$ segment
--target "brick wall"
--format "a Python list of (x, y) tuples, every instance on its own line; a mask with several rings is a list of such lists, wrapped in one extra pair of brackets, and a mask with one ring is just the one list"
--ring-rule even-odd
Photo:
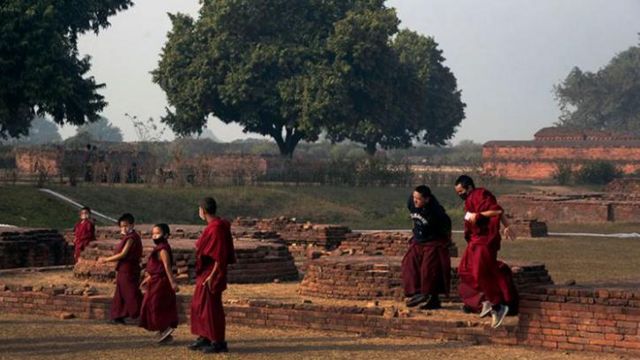
[[(446, 317), (427, 316), (415, 311), (401, 311), (394, 307), (329, 306), (303, 302), (297, 303), (283, 303), (275, 301), (257, 300), (227, 301), (225, 307), (228, 324), (274, 328), (294, 328), (349, 332), (377, 336), (401, 336), (470, 342), (474, 344), (491, 343), (510, 345), (521, 345), (551, 349), (623, 353), (640, 356), (640, 298), (637, 285), (634, 289), (543, 286), (522, 294), (519, 319), (515, 325), (504, 325), (499, 329), (490, 329), (486, 321), (473, 320), (462, 314)], [(8, 313), (36, 314), (46, 316), (73, 316), (84, 319), (107, 319), (109, 315), (110, 296), (65, 295), (65, 289), (55, 288), (36, 289), (29, 286), (10, 286), (0, 285), (0, 311)], [(188, 321), (190, 297), (179, 294), (178, 303), (181, 322)]]
[[(404, 256), (407, 252), (412, 235), (411, 231), (405, 231), (401, 232), (383, 232), (353, 233), (347, 234), (345, 238), (341, 243), (339, 247), (341, 251), (349, 254), (362, 255)], [(458, 251), (457, 246), (452, 242), (449, 247), (449, 252), (451, 257), (458, 257)]]
[(614, 163), (621, 170), (628, 175), (640, 169), (640, 143), (634, 146), (614, 145), (587, 145), (573, 144), (561, 145), (550, 143), (523, 142), (518, 145), (496, 143), (487, 143), (483, 148), (483, 170), (485, 174), (512, 180), (550, 180), (557, 169), (557, 164), (562, 163), (571, 165), (574, 171), (579, 170), (583, 163), (598, 160), (603, 160)]
[[(400, 300), (404, 297), (401, 276), (401, 256), (330, 256), (311, 261), (299, 288), (299, 293), (303, 295), (330, 298), (359, 300), (380, 299), (393, 299)], [(551, 284), (552, 280), (543, 264), (527, 263), (510, 263), (514, 274), (514, 281), (519, 291), (523, 291), (531, 287), (540, 285)], [(452, 258), (452, 281), (450, 297), (458, 300), (457, 287), (458, 280), (456, 270), (460, 258)]]
[[(250, 238), (235, 238), (234, 243), (236, 251), (237, 263), (229, 266), (229, 283), (256, 283), (271, 282), (275, 280), (298, 280), (298, 271), (286, 245), (280, 242), (254, 239)], [(80, 261), (74, 266), (74, 276), (81, 278), (86, 278), (98, 281), (112, 281), (115, 277), (115, 263), (101, 264), (96, 262), (98, 257), (112, 255), (118, 240), (98, 240), (83, 251)], [(179, 281), (193, 283), (195, 279), (195, 258), (194, 239), (170, 239), (174, 256), (174, 264), (173, 269)], [(153, 247), (153, 242), (146, 237), (143, 241), (143, 250), (142, 266), (145, 266), (148, 255)]]
[(516, 218), (531, 218), (550, 223), (595, 223), (618, 222), (637, 222), (640, 217), (640, 198), (631, 196), (625, 197), (615, 194), (554, 195), (534, 194), (527, 194), (523, 195), (505, 195), (499, 197), (499, 201), (509, 215)]
[(0, 269), (27, 267), (40, 267), (58, 265), (73, 264), (73, 247), (67, 244), (62, 235), (55, 230), (48, 229), (1, 228), (0, 231)]
[(520, 305), (520, 314), (518, 336), (519, 343), (553, 349), (597, 351), (606, 352), (621, 351), (640, 352), (640, 292), (637, 284), (623, 287), (543, 287), (524, 295)]

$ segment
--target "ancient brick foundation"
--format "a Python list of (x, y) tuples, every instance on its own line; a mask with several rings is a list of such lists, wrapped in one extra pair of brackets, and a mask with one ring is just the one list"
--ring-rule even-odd
[(65, 241), (62, 235), (55, 230), (49, 229), (0, 228), (0, 269), (27, 267), (40, 267), (58, 265), (73, 264), (73, 247), (68, 245)]
[[(226, 302), (225, 309), (228, 324), (258, 327), (293, 329), (310, 329), (347, 332), (376, 336), (402, 336), (465, 342), (476, 344), (493, 343), (507, 345), (520, 345), (550, 349), (623, 353), (635, 356), (640, 355), (640, 295), (637, 287), (624, 289), (615, 288), (571, 287), (545, 286), (529, 290), (522, 294), (519, 319), (515, 325), (504, 325), (499, 329), (490, 329), (486, 322), (462, 314), (448, 317), (416, 315), (412, 312), (401, 312), (395, 307), (328, 306), (309, 303), (285, 303), (261, 300), (241, 300)], [(89, 296), (63, 294), (65, 289), (46, 288), (38, 289), (28, 286), (10, 286), (0, 285), (0, 311), (5, 313), (30, 314), (68, 318), (75, 317), (86, 319), (108, 319), (111, 298), (103, 295)], [(178, 294), (178, 309), (181, 322), (188, 322), (190, 297)]]
[[(229, 266), (228, 280), (232, 283), (258, 283), (271, 282), (275, 280), (298, 280), (298, 272), (286, 245), (278, 242), (243, 238), (233, 240), (236, 251), (237, 263)], [(115, 263), (101, 264), (97, 262), (98, 257), (112, 255), (117, 244), (116, 240), (100, 240), (90, 244), (83, 252), (80, 261), (74, 266), (74, 276), (99, 281), (112, 281), (115, 277)], [(171, 243), (174, 256), (174, 271), (179, 281), (183, 283), (193, 283), (195, 279), (195, 258), (194, 241), (185, 239), (171, 239)], [(142, 241), (144, 248), (142, 266), (145, 266), (148, 255), (153, 247), (152, 241), (147, 239)]]
[(595, 161), (607, 161), (618, 167), (623, 173), (630, 174), (640, 170), (640, 138), (634, 135), (577, 130), (570, 130), (559, 128), (545, 128), (536, 133), (534, 141), (489, 141), (483, 147), (483, 172), (490, 176), (513, 180), (551, 180), (558, 169), (559, 163), (569, 167), (574, 171), (578, 170), (587, 163)]
[(578, 194), (562, 194), (533, 193), (529, 194), (508, 195), (500, 196), (498, 200), (511, 217), (534, 219), (549, 223), (596, 223), (619, 222), (637, 222), (640, 217), (640, 198), (634, 196), (604, 193)]
[[(412, 234), (409, 230), (405, 232), (381, 232), (353, 233), (347, 234), (345, 238), (341, 243), (339, 247), (341, 253), (346, 253), (352, 255), (369, 255), (392, 256), (404, 256), (408, 250)], [(450, 257), (458, 257), (458, 249), (455, 243), (451, 242), (449, 248)]]
[(529, 238), (548, 237), (548, 230), (547, 226), (545, 222), (538, 221), (537, 219), (510, 219), (510, 226), (515, 232), (517, 237), (522, 238)]
[[(300, 295), (329, 298), (359, 300), (378, 299), (391, 299), (400, 300), (404, 297), (401, 276), (401, 257), (397, 256), (331, 256), (318, 259), (309, 263), (305, 276), (299, 287)], [(523, 263), (509, 263), (514, 274), (514, 281), (519, 291), (524, 291), (534, 286), (552, 284), (552, 280), (543, 264)], [(460, 258), (452, 258), (452, 280), (450, 297), (455, 300), (459, 299), (457, 292), (458, 279), (456, 271)]]

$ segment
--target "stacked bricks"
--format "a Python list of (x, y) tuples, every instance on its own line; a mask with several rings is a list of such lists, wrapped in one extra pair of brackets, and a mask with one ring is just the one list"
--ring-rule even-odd
[(2, 228), (0, 228), (0, 268), (39, 267), (73, 264), (73, 247), (68, 245), (65, 241), (62, 235), (55, 230), (49, 229)]
[[(509, 321), (499, 329), (490, 329), (487, 321), (478, 320), (476, 315), (465, 315), (457, 312), (439, 311), (432, 315), (401, 311), (394, 307), (366, 306), (342, 306), (320, 305), (307, 302), (297, 303), (286, 303), (264, 300), (234, 300), (226, 302), (225, 308), (228, 324), (288, 329), (292, 328), (347, 332), (378, 336), (396, 336), (468, 342), (476, 344), (493, 343), (507, 345), (521, 345), (551, 349), (623, 353), (634, 357), (640, 355), (640, 295), (637, 284), (626, 287), (581, 287), (543, 286), (527, 290), (521, 294), (520, 313), (517, 324)], [(104, 295), (72, 295), (63, 288), (51, 287), (37, 289), (30, 286), (17, 285), (9, 286), (0, 284), (0, 311), (4, 313), (35, 314), (46, 316), (75, 317), (86, 319), (108, 319), (111, 297)], [(178, 311), (181, 322), (188, 321), (188, 307), (191, 297), (178, 294)]]
[[(298, 272), (286, 245), (271, 234), (266, 234), (262, 232), (253, 232), (243, 231), (234, 234), (234, 244), (236, 251), (237, 263), (229, 266), (229, 281), (233, 283), (257, 283), (270, 282), (276, 280), (297, 280)], [(115, 263), (101, 264), (97, 262), (98, 257), (112, 255), (119, 240), (104, 239), (109, 236), (119, 236), (113, 229), (99, 229), (97, 230), (98, 240), (90, 244), (83, 252), (79, 261), (74, 268), (74, 276), (81, 278), (88, 278), (99, 281), (112, 281), (115, 277)], [(192, 283), (195, 278), (195, 240), (199, 236), (201, 227), (189, 226), (174, 226), (174, 232), (170, 241), (174, 258), (174, 271), (180, 283)], [(142, 267), (146, 265), (147, 258), (154, 246), (148, 232), (142, 231), (143, 250)], [(182, 235), (186, 238), (175, 238)], [(141, 230), (147, 228), (140, 225)]]
[(277, 233), (280, 238), (289, 246), (289, 250), (295, 259), (295, 263), (302, 275), (305, 271), (308, 261), (336, 249), (351, 231), (348, 227), (339, 225), (323, 224), (300, 223), (293, 219), (282, 217), (268, 219), (237, 218), (234, 222), (234, 225), (244, 228), (249, 228), (267, 233)]
[[(380, 232), (358, 233), (350, 233), (346, 235), (339, 247), (341, 251), (357, 255), (370, 255), (393, 256), (404, 256), (409, 247), (412, 236), (411, 231), (405, 232)], [(458, 257), (458, 250), (455, 243), (451, 242), (449, 247), (450, 257)]]
[(536, 219), (510, 219), (510, 227), (516, 232), (517, 237), (524, 238), (529, 238), (548, 237), (548, 230), (547, 226), (545, 222), (541, 222)]
[(517, 333), (518, 342), (525, 345), (565, 350), (607, 352), (628, 352), (640, 355), (640, 284), (626, 284), (622, 286), (613, 286), (601, 287), (551, 286), (534, 289), (529, 293), (523, 295), (520, 305), (520, 324)]
[[(395, 256), (330, 256), (311, 261), (298, 290), (301, 295), (329, 298), (359, 300), (388, 299), (400, 300), (403, 296), (401, 273), (401, 257)], [(540, 264), (511, 263), (515, 284), (519, 291), (525, 291), (530, 288), (540, 285), (551, 284), (552, 281), (544, 265)], [(457, 288), (458, 282), (457, 274), (458, 258), (452, 258), (452, 278), (450, 298), (454, 300), (458, 300)]]

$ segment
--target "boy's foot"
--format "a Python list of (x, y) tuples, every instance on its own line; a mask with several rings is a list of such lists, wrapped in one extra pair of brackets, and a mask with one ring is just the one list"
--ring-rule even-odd
[(203, 353), (224, 353), (228, 352), (227, 342), (212, 342), (211, 345), (202, 349)]
[(409, 307), (414, 307), (418, 305), (427, 301), (427, 297), (425, 295), (421, 294), (416, 294), (414, 295), (406, 301), (406, 306)]
[(200, 350), (211, 345), (211, 343), (208, 339), (201, 337), (199, 337), (199, 338), (187, 347), (191, 350)]
[(114, 318), (116, 319), (112, 319), (108, 322), (111, 324), (118, 325), (125, 325), (126, 323), (124, 319), (125, 318)]
[(173, 332), (175, 329), (171, 327), (169, 327), (163, 331), (158, 339), (158, 342), (161, 343), (169, 337), (170, 337)]
[(488, 301), (483, 301), (482, 304), (482, 309), (479, 315), (480, 318), (483, 318), (487, 316), (491, 313), (492, 309), (492, 304)]
[(505, 305), (500, 305), (499, 309), (491, 311), (492, 319), (492, 321), (491, 325), (493, 329), (497, 328), (501, 325), (509, 310), (509, 307)]
[(157, 342), (160, 344), (168, 344), (174, 341), (172, 340), (174, 339), (172, 335), (170, 335), (168, 336), (163, 340)]
[(439, 309), (442, 307), (438, 295), (428, 295), (427, 298), (426, 302), (420, 306), (420, 309), (425, 310), (430, 310)]
[(466, 314), (470, 314), (474, 312), (473, 309), (472, 309), (468, 306), (467, 305), (463, 305), (461, 308), (462, 312)]

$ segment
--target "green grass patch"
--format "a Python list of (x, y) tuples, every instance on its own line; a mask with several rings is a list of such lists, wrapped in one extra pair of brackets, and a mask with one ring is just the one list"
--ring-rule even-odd
[(22, 186), (6, 186), (0, 185), (0, 223), (24, 227), (36, 227), (55, 228), (60, 229), (73, 227), (77, 219), (77, 210), (73, 207), (63, 203), (41, 192), (36, 187)]

